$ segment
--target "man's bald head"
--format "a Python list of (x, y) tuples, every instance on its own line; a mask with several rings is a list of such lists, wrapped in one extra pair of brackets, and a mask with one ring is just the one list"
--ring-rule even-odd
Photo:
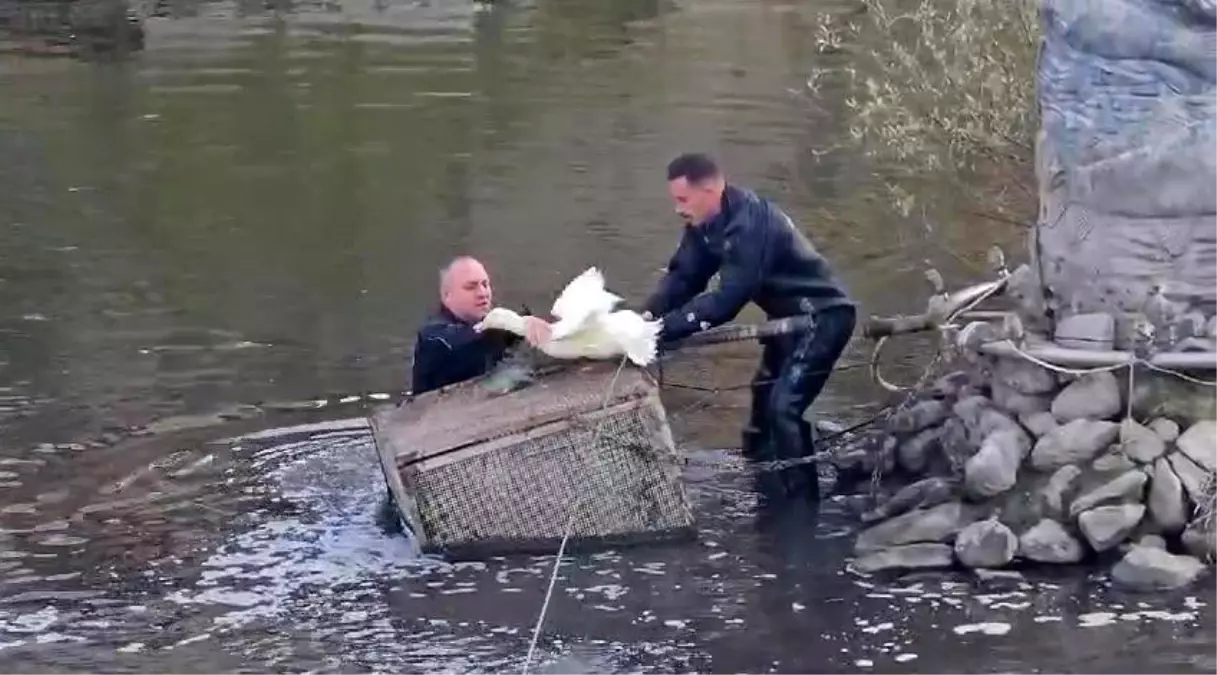
[(492, 290), (488, 273), (479, 261), (469, 256), (458, 256), (440, 270), (440, 294), (442, 304), (456, 317), (468, 322), (476, 322), (483, 319), (492, 306)]

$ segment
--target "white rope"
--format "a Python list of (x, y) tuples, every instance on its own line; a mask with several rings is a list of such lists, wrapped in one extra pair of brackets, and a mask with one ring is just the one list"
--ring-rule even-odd
[[(1136, 365), (1140, 359), (1130, 359), (1129, 361), (1112, 365), (1081, 369), (1064, 367), (1045, 361), (1026, 352), (1017, 346), (1010, 342), (1013, 349), (1019, 356), (1046, 369), (1060, 373), (1080, 376), (1102, 372), (1109, 372)], [(992, 342), (1004, 342), (1004, 338)]]
[(1133, 413), (1135, 390), (1135, 378), (1136, 366), (1141, 365), (1155, 371), (1160, 372), (1194, 383), (1206, 386), (1217, 387), (1217, 382), (1204, 380), (1187, 375), (1178, 371), (1158, 366), (1141, 357), (1134, 357), (1124, 363), (1085, 369), (1077, 369), (1061, 367), (1039, 359), (1024, 351), (1011, 343), (1012, 348), (1018, 356), (1049, 370), (1061, 373), (1076, 375), (1085, 375), (1094, 373), (1114, 371), (1123, 368), (1128, 368), (1127, 401), (1125, 415), (1125, 419), (1133, 419)]
[[(1135, 385), (1135, 366), (1129, 365), (1128, 377), (1127, 398), (1125, 420), (1133, 420), (1133, 412)], [(1121, 435), (1124, 435), (1122, 430)]]
[(1146, 361), (1144, 363), (1149, 369), (1171, 375), (1189, 382), (1212, 387), (1217, 387), (1217, 381), (1210, 381), (1197, 378), (1190, 376), (1176, 370), (1165, 368)]
[[(587, 494), (587, 490), (583, 490), (579, 494), (570, 512), (563, 534), (550, 577), (546, 593), (534, 629), (522, 671), (522, 675), (527, 675), (539, 638), (540, 633), (555, 589), (558, 574), (575, 519), (583, 502), (583, 498)], [(628, 358), (623, 357), (605, 393), (600, 410), (606, 409), (617, 380)], [(594, 450), (601, 431), (604, 427), (604, 419), (594, 429), (590, 445)]]

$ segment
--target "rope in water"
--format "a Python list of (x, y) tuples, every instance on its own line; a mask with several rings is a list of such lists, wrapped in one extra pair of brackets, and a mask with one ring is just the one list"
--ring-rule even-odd
[[(579, 495), (571, 509), (568, 519), (565, 526), (542, 605), (535, 625), (522, 671), (522, 675), (527, 675), (539, 638), (540, 634), (556, 585), (557, 578), (564, 554), (575, 520), (587, 491), (583, 490)], [(618, 378), (628, 358), (623, 357), (618, 365), (615, 373), (606, 390), (600, 410), (607, 408)], [(601, 431), (605, 427), (603, 419), (595, 428), (589, 446), (594, 448)]]

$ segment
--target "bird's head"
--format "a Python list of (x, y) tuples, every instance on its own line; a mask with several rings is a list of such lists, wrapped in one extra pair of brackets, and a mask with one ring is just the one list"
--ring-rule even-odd
[(524, 318), (517, 313), (509, 309), (501, 307), (495, 307), (489, 311), (481, 321), (473, 326), (478, 333), (488, 329), (496, 329), (508, 331), (522, 336), (526, 334), (527, 330)]

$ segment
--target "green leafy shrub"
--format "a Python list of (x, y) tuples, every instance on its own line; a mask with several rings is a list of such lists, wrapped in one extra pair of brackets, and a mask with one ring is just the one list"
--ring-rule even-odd
[(844, 87), (849, 141), (860, 146), (873, 162), (875, 182), (869, 187), (905, 216), (936, 211), (937, 219), (959, 211), (1021, 226), (1033, 224), (1037, 205), (1034, 177), (1034, 136), (1039, 123), (1035, 95), (1035, 68), (1040, 39), (1038, 0), (859, 0), (861, 7), (848, 15), (818, 17), (816, 43), (825, 63), (840, 58), (841, 67), (815, 69), (807, 85), (815, 98)]

